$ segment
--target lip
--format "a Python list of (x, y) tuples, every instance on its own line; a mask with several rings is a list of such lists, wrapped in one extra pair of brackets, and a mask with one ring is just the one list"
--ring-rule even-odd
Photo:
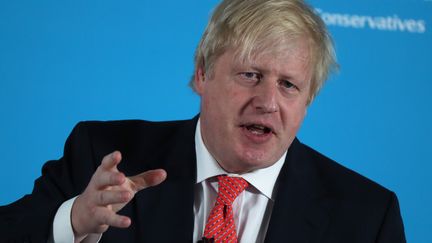
[[(271, 140), (276, 134), (274, 128), (271, 124), (260, 122), (248, 122), (240, 125), (239, 126), (243, 135), (247, 138), (247, 140), (255, 144), (262, 144), (267, 142)], [(246, 127), (252, 125), (257, 125), (264, 126), (270, 129), (270, 132), (262, 134), (257, 134), (252, 132)]]
[(244, 126), (240, 127), (242, 133), (247, 139), (249, 141), (255, 144), (262, 144), (267, 142), (272, 139), (272, 138), (274, 135), (272, 132), (263, 134), (257, 134), (253, 133)]
[(245, 128), (248, 126), (255, 125), (263, 126), (268, 128), (272, 131), (269, 132), (275, 135), (277, 135), (274, 127), (271, 123), (269, 123), (257, 121), (258, 122), (246, 122), (239, 125), (240, 127)]

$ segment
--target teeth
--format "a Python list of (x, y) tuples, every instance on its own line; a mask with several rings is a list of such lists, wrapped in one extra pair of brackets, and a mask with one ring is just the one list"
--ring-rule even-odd
[(268, 128), (264, 126), (260, 125), (250, 125), (246, 127), (248, 128), (247, 129), (253, 133), (256, 134), (260, 134), (269, 133), (271, 130)]

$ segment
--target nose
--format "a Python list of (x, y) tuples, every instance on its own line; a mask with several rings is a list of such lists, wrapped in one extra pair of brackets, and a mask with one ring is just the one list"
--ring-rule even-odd
[(273, 113), (278, 111), (279, 109), (277, 101), (277, 85), (274, 85), (275, 82), (261, 82), (260, 84), (254, 87), (255, 91), (255, 93), (252, 102), (254, 109), (261, 113)]

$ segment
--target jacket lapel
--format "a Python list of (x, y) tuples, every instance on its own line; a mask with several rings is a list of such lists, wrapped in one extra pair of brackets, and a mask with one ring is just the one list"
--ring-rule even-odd
[(333, 206), (333, 200), (322, 185), (317, 172), (303, 145), (296, 139), (295, 139), (289, 149), (286, 158), (285, 162), (277, 181), (277, 192), (266, 237), (265, 242), (294, 242), (298, 243), (305, 242), (318, 242), (328, 223), (330, 212)]
[(181, 128), (177, 130), (172, 139), (168, 140), (162, 154), (155, 157), (163, 167), (167, 172), (167, 179), (160, 185), (143, 190), (136, 195), (131, 212), (136, 212), (137, 216), (135, 229), (131, 229), (136, 233), (137, 242), (192, 242), (194, 223), (193, 207), (194, 199), (194, 186), (196, 178), (196, 161), (194, 137), (197, 119), (193, 119), (185, 122)]

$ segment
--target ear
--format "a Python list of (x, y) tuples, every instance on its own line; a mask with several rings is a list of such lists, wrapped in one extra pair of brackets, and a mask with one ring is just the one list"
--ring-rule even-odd
[(205, 75), (204, 71), (202, 67), (197, 67), (195, 72), (194, 79), (194, 84), (196, 92), (200, 95), (202, 95), (204, 87), (205, 83), (204, 85), (205, 79)]

